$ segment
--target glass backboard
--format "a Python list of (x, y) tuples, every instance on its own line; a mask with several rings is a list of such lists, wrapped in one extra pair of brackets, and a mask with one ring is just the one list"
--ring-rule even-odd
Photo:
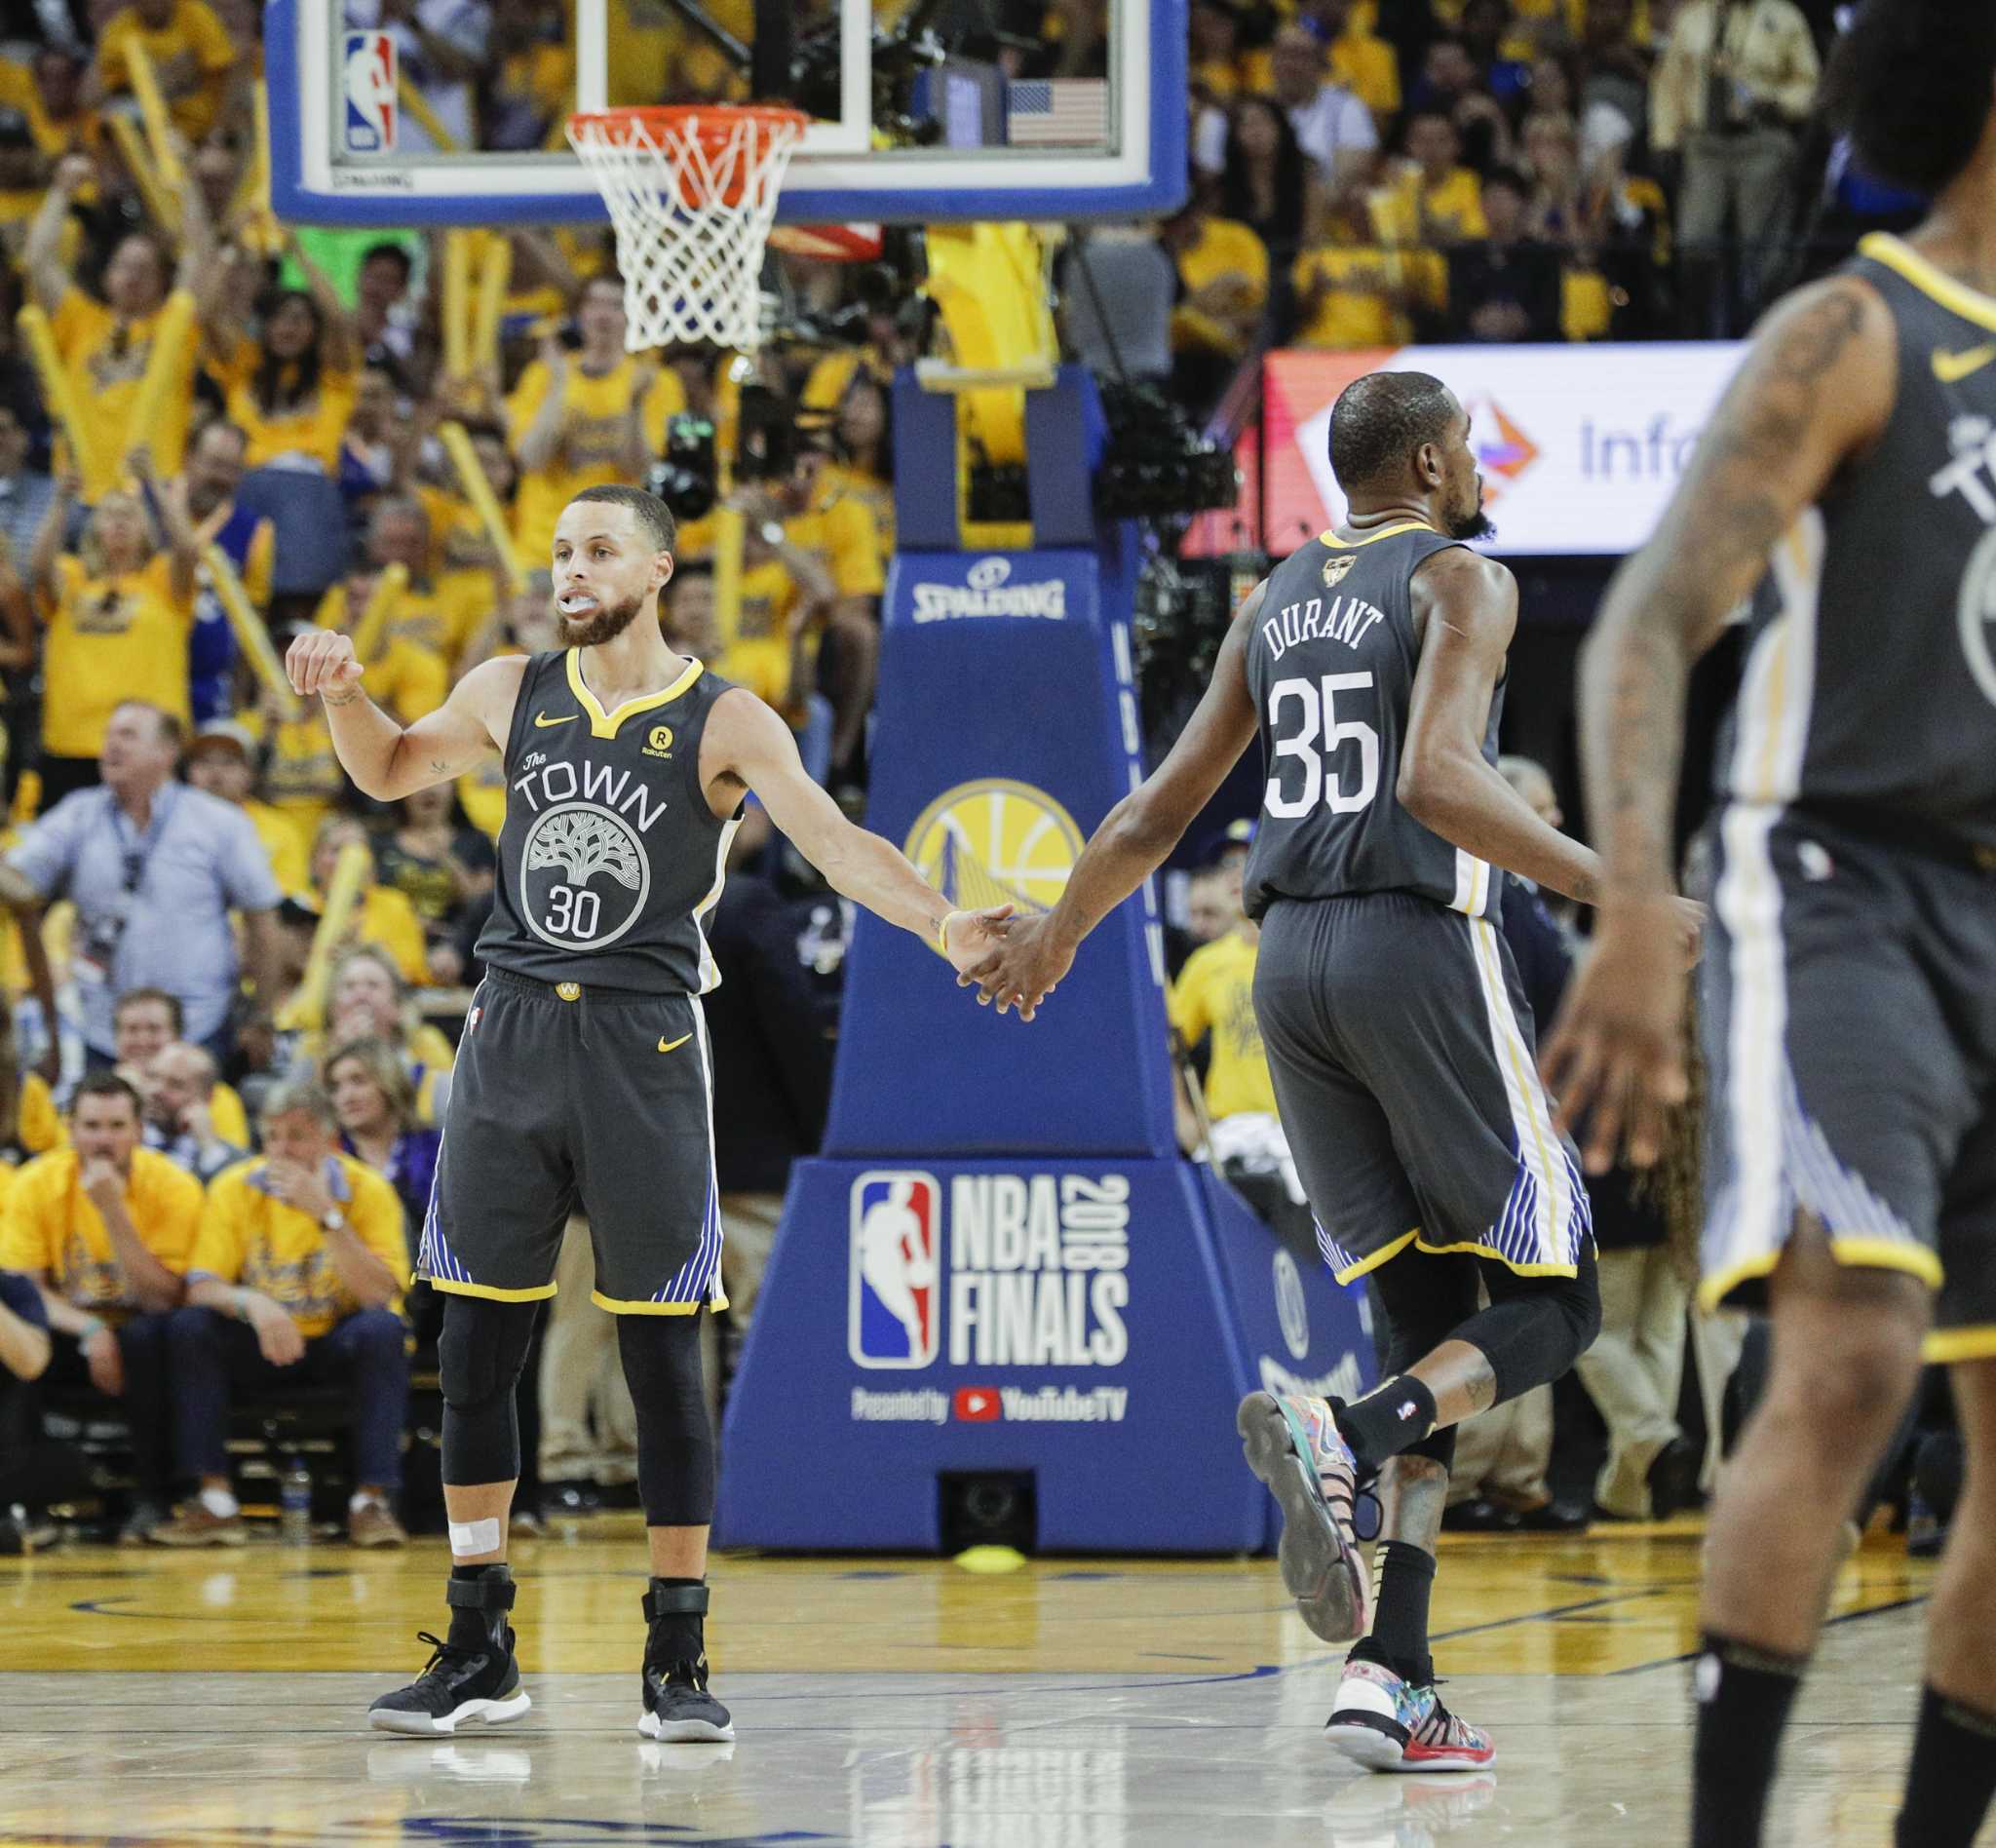
[(814, 120), (789, 174), (779, 216), (789, 223), (1126, 218), (1171, 210), (1185, 192), (1186, 0), (271, 0), (265, 20), (275, 210), (292, 221), (334, 224), (588, 221), (606, 214), (561, 132), (570, 111), (621, 105), (787, 99)]

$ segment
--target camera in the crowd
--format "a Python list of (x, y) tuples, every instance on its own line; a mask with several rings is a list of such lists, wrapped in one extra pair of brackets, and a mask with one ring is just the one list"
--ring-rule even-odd
[(1182, 408), (1156, 386), (1104, 381), (1100, 392), (1110, 439), (1095, 477), (1095, 504), (1102, 517), (1165, 519), (1233, 506), (1240, 486), (1232, 456), (1193, 429)]

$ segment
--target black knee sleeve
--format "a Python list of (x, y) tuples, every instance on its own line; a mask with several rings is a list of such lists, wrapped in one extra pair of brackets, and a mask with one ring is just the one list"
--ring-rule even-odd
[(1601, 1310), (1595, 1255), (1591, 1242), (1584, 1246), (1574, 1278), (1522, 1277), (1491, 1264), (1484, 1272), (1492, 1302), (1454, 1331), (1454, 1337), (1476, 1345), (1489, 1360), (1496, 1382), (1496, 1404), (1505, 1403), (1563, 1375), (1593, 1343), (1599, 1330)]
[(620, 1352), (636, 1417), (639, 1487), (648, 1526), (704, 1526), (710, 1523), (714, 1499), (715, 1444), (703, 1388), (698, 1315), (650, 1316), (630, 1314), (617, 1316)]
[(538, 1301), (508, 1302), (448, 1292), (438, 1348), (442, 1399), (442, 1482), (450, 1485), (472, 1485), (514, 1481), (520, 1474), (520, 1449), (514, 1396), (542, 1306)]

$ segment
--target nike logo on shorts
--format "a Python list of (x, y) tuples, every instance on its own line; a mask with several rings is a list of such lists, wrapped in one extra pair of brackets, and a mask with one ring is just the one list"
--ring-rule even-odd
[(572, 721), (580, 715), (574, 712), (557, 717), (550, 717), (543, 712), (536, 713), (534, 723), (537, 728), (547, 728)]
[(685, 1043), (694, 1035), (688, 1033), (669, 1042), (662, 1037), (658, 1042), (657, 1051), (662, 1054), (670, 1053)]
[(1946, 384), (1958, 383), (1996, 361), (1996, 343), (1989, 343), (1964, 352), (1936, 351), (1931, 358), (1936, 378)]

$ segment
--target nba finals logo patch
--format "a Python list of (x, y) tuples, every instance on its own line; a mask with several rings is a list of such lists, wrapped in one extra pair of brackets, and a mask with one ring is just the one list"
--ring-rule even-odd
[(1046, 912), (1059, 900), (1084, 843), (1073, 818), (1050, 795), (1024, 783), (1003, 779), (983, 779), (955, 786), (932, 802), (910, 829), (903, 850), (918, 871), (958, 908), (977, 909), (1011, 904), (1022, 914)]
[(1346, 553), (1327, 559), (1323, 568), (1323, 581), (1326, 589), (1335, 588), (1347, 576), (1357, 563), (1356, 554)]
[(397, 141), (398, 87), (397, 48), (394, 38), (388, 33), (350, 31), (344, 37), (342, 87), (344, 101), (343, 145), (348, 154), (375, 154), (393, 152)]
[(851, 1194), (849, 1306), (849, 1355), (859, 1367), (879, 1369), (908, 1369), (928, 1367), (938, 1359), (940, 1332), (940, 1194), (937, 1178), (923, 1173), (879, 1171), (860, 1175)]

